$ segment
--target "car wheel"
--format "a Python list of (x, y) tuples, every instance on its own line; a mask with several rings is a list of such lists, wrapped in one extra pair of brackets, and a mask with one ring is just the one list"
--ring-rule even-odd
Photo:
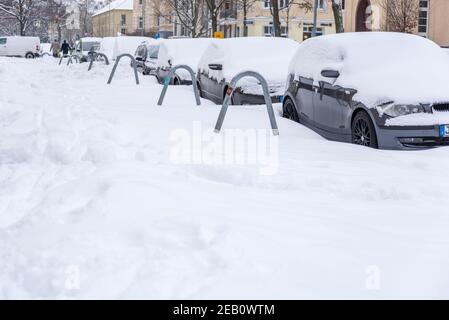
[(373, 148), (378, 148), (378, 143), (374, 125), (371, 119), (368, 114), (364, 111), (359, 111), (356, 115), (352, 123), (352, 142), (355, 144)]
[(27, 54), (26, 52), (25, 58), (28, 59), (34, 59), (35, 57), (33, 53), (29, 52)]
[(283, 117), (291, 120), (297, 122), (299, 122), (299, 117), (295, 106), (291, 99), (287, 99), (283, 105)]

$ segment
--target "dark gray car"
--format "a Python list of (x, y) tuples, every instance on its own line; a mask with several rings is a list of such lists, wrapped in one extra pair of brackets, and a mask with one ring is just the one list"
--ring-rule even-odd
[[(330, 140), (352, 143), (375, 148), (392, 149), (407, 149), (449, 145), (449, 79), (442, 70), (449, 67), (449, 61), (440, 48), (429, 41), (416, 36), (378, 33), (372, 35), (367, 34), (325, 36), (309, 40), (304, 43), (305, 47), (299, 49), (292, 62), (287, 82), (288, 86), (283, 103), (283, 116), (305, 125)], [(384, 53), (390, 60), (381, 60)], [(370, 59), (373, 54), (382, 56)], [(366, 64), (360, 63), (366, 57)]]

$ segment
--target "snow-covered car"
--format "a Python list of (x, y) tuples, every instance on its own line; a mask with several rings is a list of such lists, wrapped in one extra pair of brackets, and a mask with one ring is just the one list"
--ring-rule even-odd
[(156, 40), (150, 42), (146, 41), (140, 44), (137, 48), (134, 55), (137, 65), (137, 70), (144, 75), (150, 75), (150, 73), (156, 69), (157, 60), (161, 41), (164, 40)]
[(321, 36), (307, 40), (299, 47), (289, 66), (288, 86), (283, 103), (283, 117), (300, 122), (328, 139), (384, 149), (405, 149), (449, 145), (449, 60), (446, 53), (432, 41), (415, 35), (375, 32), (377, 33), (351, 33)]
[(98, 52), (105, 54), (110, 60), (115, 60), (119, 55), (124, 54), (129, 54), (134, 55), (136, 50), (143, 42), (150, 43), (155, 41), (153, 38), (136, 36), (120, 36), (118, 37), (107, 37), (103, 38)]
[[(299, 44), (291, 39), (267, 37), (245, 37), (243, 38), (232, 38), (219, 40), (210, 44), (203, 54), (198, 65), (198, 77), (201, 96), (218, 104), (222, 103), (232, 78), (239, 73), (245, 71), (255, 71), (262, 75), (267, 81), (271, 97), (273, 102), (280, 102), (285, 89), (286, 76), (288, 72), (288, 64), (299, 45)], [(263, 90), (257, 80), (248, 76), (239, 81), (232, 97), (232, 104), (264, 104)]]
[(85, 62), (89, 60), (91, 53), (98, 51), (101, 45), (102, 39), (103, 38), (89, 37), (84, 37), (86, 38), (82, 38), (76, 43), (75, 50), (76, 54), (80, 59), (81, 62)]
[[(149, 47), (148, 51), (149, 55), (146, 64), (146, 73), (153, 75), (157, 78), (158, 82), (162, 84), (168, 76), (172, 67), (178, 65), (185, 65), (191, 68), (196, 74), (198, 67), (199, 59), (208, 46), (212, 43), (216, 42), (218, 40), (211, 38), (198, 38), (194, 39), (184, 38), (178, 39), (160, 40), (157, 46)], [(189, 85), (193, 83), (189, 72), (184, 69), (177, 69), (174, 76), (169, 83), (175, 85)]]
[(11, 36), (4, 37), (0, 37), (0, 56), (23, 57), (28, 59), (38, 57), (40, 54), (40, 39), (37, 37)]

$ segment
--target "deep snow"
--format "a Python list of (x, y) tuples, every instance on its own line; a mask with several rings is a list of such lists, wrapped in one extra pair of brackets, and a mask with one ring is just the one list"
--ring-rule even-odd
[[(207, 134), (213, 128), (220, 108), (205, 100), (196, 108), (191, 87), (169, 87), (164, 106), (155, 106), (161, 87), (150, 77), (141, 78), (141, 86), (135, 86), (128, 62), (124, 61), (111, 85), (105, 84), (111, 67), (97, 64), (87, 73), (87, 64), (65, 66), (48, 57), (38, 60), (0, 58), (0, 298), (449, 298), (449, 198), (447, 194), (449, 148), (413, 152), (382, 151), (327, 141), (300, 125), (278, 117), (280, 132), (275, 158), (280, 166), (269, 174), (252, 165), (215, 165), (194, 161), (181, 164), (173, 158), (174, 135), (184, 132), (193, 136), (200, 126)], [(231, 106), (223, 128), (268, 129), (268, 121), (263, 106)], [(208, 136), (219, 140), (224, 132)]]

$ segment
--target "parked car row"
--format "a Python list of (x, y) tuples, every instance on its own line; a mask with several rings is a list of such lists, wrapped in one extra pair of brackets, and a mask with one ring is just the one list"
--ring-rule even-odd
[[(353, 143), (374, 148), (391, 149), (413, 149), (449, 145), (449, 60), (446, 52), (431, 41), (414, 35), (378, 32), (374, 33), (349, 33), (316, 37), (299, 44), (288, 39), (278, 38), (240, 38), (200, 41), (195, 39), (151, 41), (140, 45), (135, 54), (139, 70), (144, 74), (154, 75), (161, 84), (173, 65), (186, 64), (195, 69), (201, 96), (218, 104), (222, 103), (233, 77), (241, 71), (257, 71), (267, 80), (272, 102), (282, 102), (283, 116), (306, 126), (330, 140)], [(253, 78), (244, 78), (235, 89), (232, 104), (264, 104), (261, 85)], [(191, 80), (177, 71), (170, 84), (190, 84)]]
[[(267, 80), (271, 98), (273, 102), (280, 102), (285, 86), (285, 76), (287, 72), (289, 62), (299, 44), (293, 40), (282, 38), (252, 37), (250, 38), (210, 39), (166, 39), (155, 41), (144, 42), (137, 49), (135, 55), (138, 70), (145, 75), (152, 75), (156, 77), (159, 83), (163, 84), (172, 67), (178, 65), (186, 65), (193, 69), (196, 74), (201, 97), (206, 98), (218, 104), (222, 103), (232, 78), (241, 72), (249, 70), (257, 71)], [(262, 90), (257, 82), (251, 79), (244, 79), (239, 82), (232, 99), (232, 104), (260, 104), (264, 102)], [(171, 85), (191, 84), (191, 79), (189, 73), (182, 69), (178, 69), (170, 81)]]

